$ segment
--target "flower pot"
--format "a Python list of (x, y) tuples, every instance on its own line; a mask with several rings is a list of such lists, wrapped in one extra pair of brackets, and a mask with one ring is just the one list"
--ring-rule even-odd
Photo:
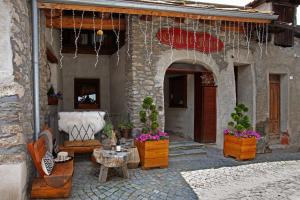
[(131, 137), (131, 133), (132, 129), (124, 129), (120, 132), (122, 132), (122, 136), (127, 139)]
[(255, 137), (247, 138), (243, 138), (230, 135), (225, 135), (224, 138), (224, 148), (223, 152), (225, 157), (226, 157), (230, 156), (235, 158), (237, 160), (247, 160), (254, 159), (256, 155), (256, 139)]
[(164, 168), (168, 167), (168, 156), (169, 144), (169, 140), (159, 140), (157, 141), (144, 141), (146, 142), (135, 141), (135, 145), (137, 146), (139, 153), (142, 169), (147, 169), (157, 167)]
[(48, 105), (58, 105), (58, 98), (54, 96), (48, 96)]
[(134, 169), (138, 168), (140, 161), (139, 153), (137, 147), (132, 147), (128, 149), (129, 153), (127, 165), (129, 169)]

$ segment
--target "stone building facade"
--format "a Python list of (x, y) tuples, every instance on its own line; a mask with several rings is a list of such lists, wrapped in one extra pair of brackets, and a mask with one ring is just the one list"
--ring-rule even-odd
[(1, 27), (0, 46), (0, 120), (0, 174), (1, 178), (0, 185), (0, 189), (1, 199), (26, 199), (28, 180), (32, 172), (32, 165), (28, 154), (26, 144), (33, 139), (33, 117), (32, 94), (32, 72), (31, 49), (31, 18), (30, 5), (27, 1), (17, 0), (10, 1), (6, 0), (0, 2), (0, 23)]
[[(46, 57), (46, 49), (50, 48), (59, 59), (59, 32), (54, 30), (52, 44), (49, 31), (46, 27), (43, 13), (40, 19), (41, 44), (40, 49), (40, 71), (41, 125), (48, 123), (51, 112), (74, 110), (70, 102), (73, 96), (72, 89), (72, 78), (84, 73), (77, 68), (85, 64), (86, 70), (86, 77), (92, 77), (96, 76), (106, 80), (101, 90), (105, 91), (103, 98), (104, 105), (103, 109), (112, 113), (129, 113), (131, 120), (136, 127), (140, 127), (139, 114), (141, 103), (146, 96), (152, 96), (157, 104), (161, 128), (166, 130), (166, 113), (171, 109), (167, 108), (164, 84), (167, 69), (174, 63), (185, 63), (189, 65), (198, 65), (213, 73), (215, 83), (217, 87), (217, 94), (216, 101), (217, 105), (216, 140), (217, 147), (223, 148), (223, 131), (237, 102), (244, 103), (250, 108), (249, 113), (252, 122), (252, 126), (268, 134), (269, 108), (270, 97), (269, 92), (269, 76), (274, 74), (280, 76), (280, 132), (289, 132), (292, 145), (299, 145), (300, 133), (300, 109), (298, 105), (300, 93), (300, 41), (296, 38), (294, 47), (284, 48), (273, 45), (272, 37), (268, 44), (260, 44), (254, 40), (248, 45), (245, 36), (221, 31), (218, 25), (212, 26), (193, 20), (186, 20), (181, 24), (176, 22), (169, 18), (152, 17), (151, 21), (139, 20), (138, 16), (130, 16), (129, 33), (126, 44), (118, 52), (110, 56), (101, 56), (102, 62), (96, 70), (93, 62), (84, 61), (93, 59), (95, 55), (78, 55), (78, 60), (82, 57), (81, 61), (72, 60), (72, 55), (64, 55), (63, 65), (68, 67), (61, 69), (57, 68), (56, 82), (58, 91), (62, 91), (65, 96), (65, 101), (55, 108), (47, 105), (47, 91), (51, 83), (53, 76)], [(33, 94), (31, 48), (31, 14), (29, 1), (14, 0), (12, 1), (4, 0), (0, 2), (0, 24), (2, 28), (0, 32), (0, 112), (0, 174), (3, 178), (0, 182), (0, 193), (5, 195), (3, 199), (27, 199), (28, 180), (32, 175), (33, 168), (25, 145), (33, 139), (33, 105), (32, 100)], [(193, 49), (183, 50), (172, 48), (166, 44), (161, 44), (156, 35), (160, 28), (175, 27), (194, 32), (196, 23), (199, 25), (196, 32), (207, 32), (223, 41), (226, 49), (209, 55)], [(175, 118), (168, 118), (168, 123), (174, 121), (179, 127), (181, 123), (187, 123), (186, 119), (177, 119), (183, 116), (179, 115)], [(193, 118), (189, 118), (188, 123), (193, 126)], [(76, 72), (72, 66), (76, 66)], [(238, 73), (238, 79), (234, 78)]]

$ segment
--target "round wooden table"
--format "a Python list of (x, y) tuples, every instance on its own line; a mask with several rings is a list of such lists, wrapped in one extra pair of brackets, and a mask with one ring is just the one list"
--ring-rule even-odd
[(95, 157), (97, 163), (101, 164), (99, 177), (99, 181), (102, 182), (106, 182), (107, 178), (108, 170), (110, 168), (121, 168), (123, 175), (124, 178), (129, 178), (129, 176), (127, 166), (128, 156), (128, 152), (118, 152), (110, 150), (105, 150), (100, 148), (96, 148), (93, 152), (93, 156)]

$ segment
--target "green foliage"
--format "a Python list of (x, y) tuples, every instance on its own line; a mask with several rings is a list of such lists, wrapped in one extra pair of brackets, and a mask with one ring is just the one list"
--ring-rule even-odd
[(230, 121), (228, 124), (229, 129), (234, 130), (238, 130), (236, 131), (241, 132), (245, 130), (249, 130), (251, 126), (249, 116), (246, 115), (247, 111), (248, 113), (248, 108), (243, 104), (239, 104), (234, 108), (235, 112), (231, 113), (231, 117), (233, 121)]
[(156, 133), (159, 126), (158, 121), (157, 123), (158, 117), (158, 112), (153, 100), (151, 97), (146, 97), (143, 101), (142, 108), (139, 114), (140, 118), (141, 123), (142, 121), (143, 127), (142, 132), (145, 133), (147, 133), (151, 131), (152, 133)]
[(118, 129), (122, 131), (123, 130), (127, 129), (131, 129), (134, 128), (133, 124), (130, 122), (122, 121), (122, 122), (118, 124)]
[(55, 92), (53, 87), (51, 84), (51, 86), (48, 90), (47, 92), (47, 96), (55, 96)]
[(107, 122), (104, 127), (102, 131), (103, 131), (103, 132), (107, 137), (111, 138), (113, 129), (113, 127), (112, 123), (108, 122)]

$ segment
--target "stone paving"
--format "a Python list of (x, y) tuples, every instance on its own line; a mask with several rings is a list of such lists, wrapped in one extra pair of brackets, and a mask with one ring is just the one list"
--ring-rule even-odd
[(300, 200), (300, 152), (293, 150), (277, 150), (269, 154), (257, 155), (256, 159), (252, 161), (236, 161), (230, 158), (224, 158), (221, 151), (211, 147), (207, 147), (207, 155), (172, 158), (168, 169), (140, 170), (142, 169), (129, 170), (130, 175), (130, 179), (127, 180), (117, 176), (111, 176), (108, 182), (102, 183), (98, 182), (99, 167), (89, 161), (87, 157), (75, 158), (75, 172), (73, 180), (72, 196), (68, 199), (78, 199), (83, 200), (94, 199), (106, 199), (113, 200), (118, 199), (122, 200), (129, 199), (135, 200), (150, 199), (191, 200), (196, 199), (219, 200), (227, 200), (278, 199)]

